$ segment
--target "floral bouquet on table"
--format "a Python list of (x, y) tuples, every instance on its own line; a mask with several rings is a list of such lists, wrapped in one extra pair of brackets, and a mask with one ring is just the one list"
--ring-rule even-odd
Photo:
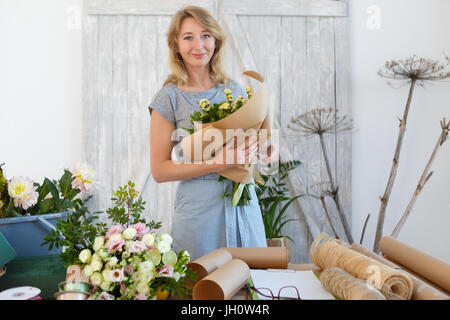
[[(264, 83), (264, 79), (257, 73), (249, 70), (243, 74), (258, 80), (262, 83), (258, 91), (254, 95), (251, 88), (247, 87), (247, 98), (240, 96), (234, 100), (230, 89), (224, 89), (226, 100), (212, 105), (205, 98), (199, 101), (202, 112), (196, 110), (190, 117), (195, 129), (186, 129), (190, 135), (182, 139), (181, 146), (184, 154), (194, 161), (206, 161), (211, 159), (217, 150), (223, 147), (226, 142), (237, 137), (237, 141), (242, 141), (247, 136), (257, 136), (260, 148), (264, 146), (271, 133), (271, 119), (269, 109), (269, 93)], [(228, 189), (223, 196), (231, 196), (233, 206), (246, 205), (251, 198), (249, 186), (253, 175), (253, 169), (254, 163), (249, 162), (220, 172), (219, 181), (228, 179), (234, 182), (231, 194)]]
[(105, 223), (97, 223), (97, 232), (92, 243), (88, 243), (78, 256), (78, 263), (82, 268), (82, 273), (94, 286), (89, 299), (106, 300), (134, 300), (165, 299), (170, 295), (178, 294), (182, 298), (190, 295), (190, 289), (185, 284), (187, 276), (193, 278), (186, 266), (190, 259), (189, 253), (185, 250), (177, 252), (172, 249), (172, 237), (168, 234), (158, 234), (153, 231), (162, 225), (153, 221), (146, 223), (140, 216), (145, 204), (134, 188), (134, 183), (130, 181), (127, 185), (113, 192), (115, 206), (107, 210), (110, 219), (112, 219), (113, 224), (108, 230)]

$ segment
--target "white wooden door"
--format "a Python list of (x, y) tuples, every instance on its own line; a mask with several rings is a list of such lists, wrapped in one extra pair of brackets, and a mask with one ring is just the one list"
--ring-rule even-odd
[[(347, 10), (347, 0), (202, 0), (192, 1), (170, 0), (161, 1), (149, 0), (90, 0), (84, 2), (84, 60), (83, 111), (84, 159), (98, 170), (100, 185), (92, 207), (103, 211), (110, 206), (111, 191), (131, 179), (135, 182), (146, 202), (146, 218), (163, 221), (163, 231), (170, 231), (176, 182), (158, 184), (152, 179), (149, 164), (149, 133), (150, 119), (147, 107), (169, 72), (167, 56), (166, 34), (172, 14), (187, 3), (204, 7), (214, 14), (228, 36), (227, 53), (227, 66), (230, 75), (243, 85), (257, 85), (240, 74), (246, 70), (255, 70), (261, 74), (276, 97), (275, 115), (280, 131), (282, 160), (296, 159), (303, 162), (302, 167), (289, 176), (294, 194), (313, 190), (312, 185), (326, 178), (319, 143), (314, 138), (306, 139), (286, 128), (292, 117), (318, 107), (338, 108), (342, 114), (351, 114), (349, 75)], [(291, 263), (310, 262), (308, 249), (312, 239), (322, 231), (331, 233), (320, 202), (312, 198), (303, 198), (290, 207), (288, 217), (300, 220), (285, 226), (284, 232), (296, 241), (291, 247)], [(339, 186), (342, 205), (349, 221), (351, 216), (351, 136), (328, 137), (327, 146), (333, 156), (333, 165)], [(340, 236), (345, 239), (342, 227), (332, 202), (328, 204)]]

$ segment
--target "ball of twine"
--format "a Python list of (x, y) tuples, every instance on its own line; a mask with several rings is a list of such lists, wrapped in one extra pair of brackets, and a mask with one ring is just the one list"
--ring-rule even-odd
[(311, 258), (314, 264), (323, 270), (332, 267), (337, 267), (345, 271), (358, 279), (364, 280), (377, 289), (389, 300), (407, 300), (411, 298), (413, 290), (413, 284), (411, 278), (403, 272), (394, 269), (362, 254), (349, 248), (347, 244), (339, 240), (333, 238), (322, 232), (313, 242), (310, 249)]

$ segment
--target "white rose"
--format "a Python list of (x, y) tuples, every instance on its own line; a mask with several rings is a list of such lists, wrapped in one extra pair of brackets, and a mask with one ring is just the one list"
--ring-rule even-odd
[(90, 277), (93, 273), (94, 272), (91, 266), (90, 265), (86, 265), (83, 270), (83, 272), (86, 277)]
[(109, 242), (115, 241), (116, 240), (120, 240), (122, 237), (123, 236), (119, 233), (113, 235), (109, 238)]
[[(106, 269), (102, 271), (102, 276), (105, 281), (110, 281), (110, 270), (106, 270)], [(106, 291), (108, 290), (103, 290)]]
[(91, 258), (91, 251), (89, 249), (85, 249), (80, 252), (79, 257), (80, 261), (84, 263), (89, 263)]
[(139, 294), (143, 294), (145, 295), (149, 292), (149, 288), (146, 282), (138, 282), (138, 283), (135, 288), (138, 292)]
[(96, 272), (95, 272), (91, 275), (90, 279), (91, 283), (97, 286), (99, 286), (103, 280), (103, 278), (101, 274), (102, 273)]
[(104, 244), (104, 238), (103, 236), (99, 236), (95, 238), (93, 248), (96, 252), (100, 250)]
[(145, 261), (139, 264), (139, 270), (140, 270), (145, 273), (153, 272), (154, 264), (150, 261)]
[(133, 228), (128, 228), (126, 229), (122, 232), (122, 233), (125, 239), (132, 240), (136, 235), (137, 234), (137, 230)]
[(94, 272), (97, 271), (101, 271), (101, 270), (103, 266), (102, 262), (96, 259), (94, 260), (92, 260), (90, 265), (92, 269)]
[(91, 262), (96, 261), (97, 261), (101, 262), (102, 260), (101, 256), (97, 253), (94, 253), (91, 258)]
[(124, 249), (127, 251), (131, 251), (130, 250), (134, 243), (135, 242), (131, 240), (127, 240), (124, 245)]
[(154, 244), (156, 236), (154, 233), (148, 233), (143, 236), (142, 240), (147, 247), (152, 247)]
[(164, 242), (160, 242), (157, 244), (157, 248), (162, 255), (164, 253), (170, 251), (171, 247), (171, 244), (167, 242), (166, 242), (162, 241)]
[(102, 283), (101, 281), (100, 288), (104, 291), (108, 291), (110, 287), (111, 283), (110, 281), (103, 281)]
[(166, 242), (170, 244), (168, 245), (171, 245), (173, 241), (173, 239), (170, 235), (166, 233), (167, 234), (163, 234), (159, 236), (159, 241), (162, 242)]
[(115, 267), (118, 262), (118, 258), (117, 257), (113, 257), (109, 259), (108, 265), (111, 267)]

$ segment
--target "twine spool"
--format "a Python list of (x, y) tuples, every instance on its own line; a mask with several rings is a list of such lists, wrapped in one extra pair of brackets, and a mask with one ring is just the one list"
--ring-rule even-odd
[(378, 290), (366, 282), (353, 276), (340, 268), (335, 267), (331, 267), (324, 270), (320, 275), (320, 281), (324, 288), (340, 299), (347, 300), (386, 300), (385, 296)]
[(403, 272), (394, 269), (362, 254), (347, 247), (347, 244), (339, 240), (330, 237), (326, 234), (322, 232), (313, 242), (310, 249), (311, 258), (315, 265), (324, 270), (330, 267), (337, 267), (342, 269), (359, 279), (365, 280), (377, 289), (389, 300), (408, 300), (412, 297), (413, 285), (411, 278)]

